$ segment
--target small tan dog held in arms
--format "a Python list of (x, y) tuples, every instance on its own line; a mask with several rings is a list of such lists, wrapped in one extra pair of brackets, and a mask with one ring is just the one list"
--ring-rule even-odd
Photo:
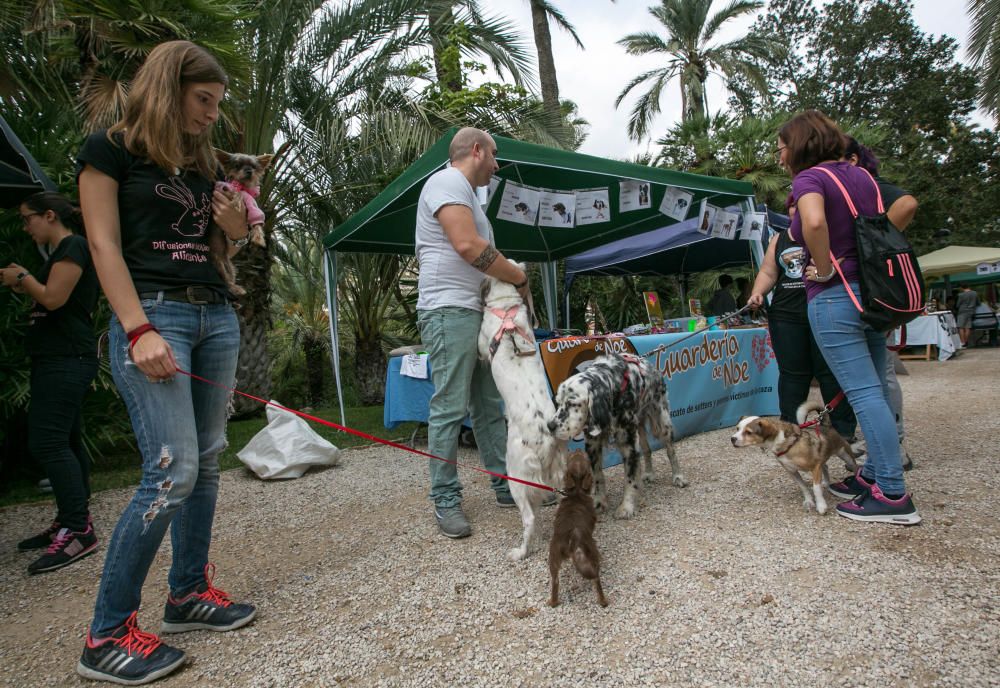
[(559, 571), (564, 560), (571, 558), (578, 571), (586, 579), (592, 580), (600, 605), (606, 607), (608, 603), (600, 582), (600, 556), (593, 534), (597, 519), (594, 503), (590, 495), (593, 482), (593, 476), (587, 456), (580, 450), (570, 455), (564, 476), (564, 495), (557, 509), (549, 552), (549, 562), (551, 585), (551, 595), (548, 603), (552, 608), (559, 605)]
[[(249, 231), (248, 241), (264, 248), (265, 242), (263, 229), (265, 220), (265, 216), (256, 203), (261, 181), (273, 158), (270, 154), (257, 156), (244, 154), (232, 154), (216, 149), (216, 156), (228, 181), (216, 183), (216, 187), (232, 200), (239, 197), (247, 212)], [(226, 283), (228, 289), (235, 296), (242, 296), (247, 292), (236, 283), (236, 271), (229, 254), (229, 244), (221, 230), (213, 224), (210, 228), (208, 238), (211, 261)], [(236, 246), (242, 246), (245, 242), (241, 242)]]
[[(805, 428), (784, 421), (753, 416), (745, 417), (739, 421), (736, 431), (731, 437), (732, 445), (738, 448), (759, 446), (764, 450), (771, 450), (778, 462), (785, 468), (801, 490), (803, 497), (803, 506), (808, 510), (815, 508), (822, 516), (827, 510), (827, 504), (823, 496), (823, 487), (830, 485), (826, 464), (833, 455), (840, 456), (849, 470), (857, 471), (856, 457), (850, 446), (831, 426), (828, 414), (820, 424)], [(821, 403), (806, 401), (797, 408), (797, 418), (800, 425), (805, 423), (810, 412), (817, 412), (824, 408)], [(810, 472), (812, 479), (812, 495), (804, 479), (799, 475), (799, 471)]]

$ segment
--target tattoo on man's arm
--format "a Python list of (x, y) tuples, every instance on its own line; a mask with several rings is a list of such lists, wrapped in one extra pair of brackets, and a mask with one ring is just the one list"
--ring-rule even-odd
[(487, 246), (482, 252), (471, 264), (475, 268), (484, 273), (496, 260), (500, 254), (493, 246)]

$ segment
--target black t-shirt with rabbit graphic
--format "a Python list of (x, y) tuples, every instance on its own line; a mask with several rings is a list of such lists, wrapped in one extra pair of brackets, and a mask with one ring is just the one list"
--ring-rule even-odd
[(170, 174), (150, 161), (133, 155), (127, 150), (121, 133), (115, 134), (111, 140), (103, 130), (91, 135), (86, 139), (77, 157), (77, 175), (86, 164), (118, 181), (118, 203), (123, 257), (138, 293), (192, 286), (208, 286), (223, 294), (227, 293), (225, 284), (210, 260), (206, 233), (212, 216), (211, 203), (215, 180), (206, 179), (195, 171), (185, 170), (179, 175)]

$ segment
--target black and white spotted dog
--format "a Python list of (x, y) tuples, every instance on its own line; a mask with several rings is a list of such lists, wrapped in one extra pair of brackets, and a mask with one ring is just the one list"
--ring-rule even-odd
[[(671, 464), (674, 486), (683, 487), (688, 484), (681, 472), (673, 444), (673, 429), (669, 411), (666, 386), (660, 373), (644, 359), (630, 355), (605, 355), (597, 358), (586, 370), (565, 380), (557, 390), (555, 414), (548, 424), (550, 431), (559, 439), (569, 439), (583, 433), (587, 452), (594, 474), (594, 500), (597, 511), (604, 511), (606, 502), (606, 490), (603, 472), (603, 454), (606, 446), (613, 442), (622, 455), (626, 481), (623, 499), (615, 514), (619, 518), (631, 518), (635, 514), (640, 481), (651, 482), (653, 473), (650, 447), (646, 438), (645, 427), (664, 445)], [(640, 450), (645, 459), (645, 477), (640, 462)]]

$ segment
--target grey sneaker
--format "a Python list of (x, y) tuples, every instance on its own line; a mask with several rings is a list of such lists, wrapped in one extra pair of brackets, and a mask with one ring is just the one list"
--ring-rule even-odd
[[(509, 491), (504, 493), (496, 493), (496, 503), (499, 508), (508, 508), (515, 507), (516, 503)], [(541, 502), (541, 506), (546, 507), (557, 504), (558, 498), (555, 492), (549, 492)]]
[(463, 538), (471, 535), (471, 528), (460, 505), (452, 507), (435, 507), (434, 514), (442, 534), (453, 539)]

